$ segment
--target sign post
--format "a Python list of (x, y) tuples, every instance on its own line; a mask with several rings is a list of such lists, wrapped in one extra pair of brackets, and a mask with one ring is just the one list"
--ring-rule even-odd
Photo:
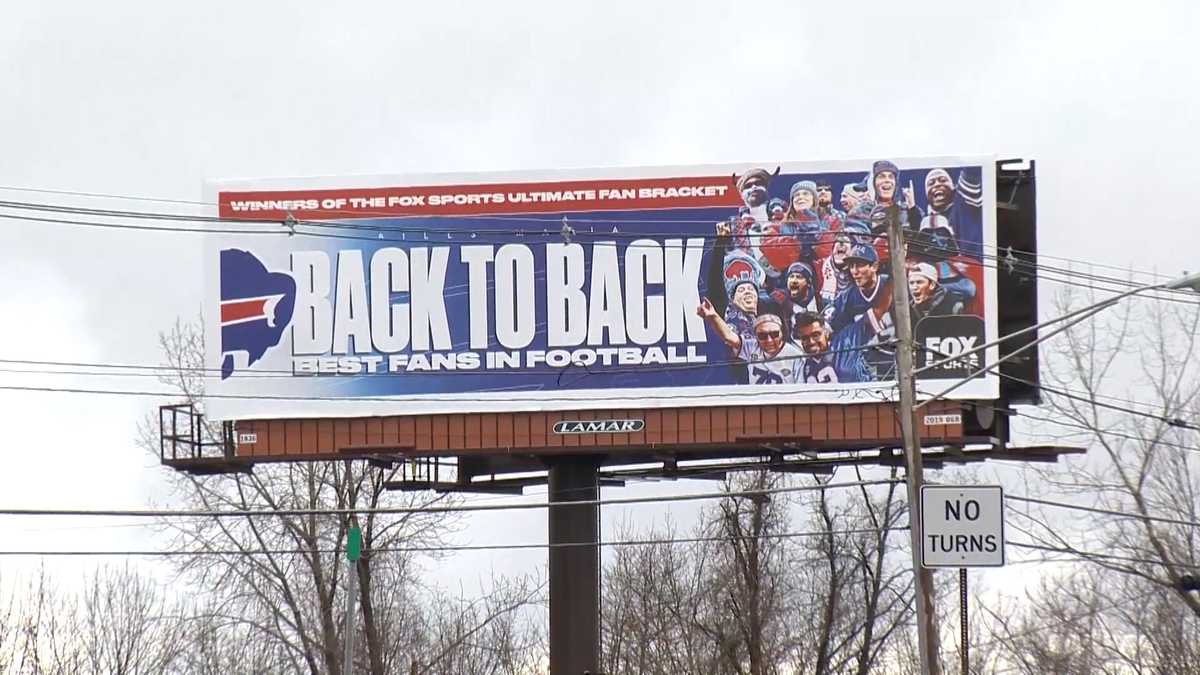
[(343, 675), (351, 675), (353, 671), (354, 639), (354, 621), (356, 609), (355, 603), (357, 594), (357, 562), (361, 556), (362, 540), (362, 535), (360, 527), (352, 527), (348, 530), (346, 551), (347, 565), (347, 589), (344, 648)]
[(958, 567), (960, 587), (961, 666), (963, 675), (969, 672), (967, 567), (1003, 566), (1005, 562), (1004, 509), (1003, 492), (1001, 486), (942, 486), (924, 485), (921, 492), (921, 552), (922, 564), (925, 568)]

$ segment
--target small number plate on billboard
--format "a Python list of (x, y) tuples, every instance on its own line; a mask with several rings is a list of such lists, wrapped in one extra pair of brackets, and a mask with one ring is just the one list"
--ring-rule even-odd
[(962, 419), (961, 414), (955, 413), (953, 414), (943, 414), (925, 415), (923, 419), (925, 425), (929, 426), (936, 425), (953, 425), (962, 423)]
[(238, 444), (255, 444), (257, 441), (257, 433), (239, 433), (238, 436)]
[(941, 486), (923, 485), (921, 497), (921, 532), (922, 566), (927, 567), (977, 567), (1000, 566), (1005, 565), (1004, 508), (1003, 492), (1001, 486)]

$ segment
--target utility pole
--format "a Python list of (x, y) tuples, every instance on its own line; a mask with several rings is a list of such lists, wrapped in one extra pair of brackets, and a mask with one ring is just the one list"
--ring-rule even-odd
[(923, 483), (923, 472), (921, 448), (917, 430), (915, 405), (914, 346), (906, 271), (904, 236), (897, 213), (889, 220), (888, 231), (894, 315), (897, 339), (897, 375), (899, 387), (899, 418), (904, 450), (910, 527), (910, 544), (915, 585), (918, 643), (921, 666), (923, 675), (941, 675), (939, 656), (940, 648), (934, 603), (932, 572), (921, 565), (921, 487)]

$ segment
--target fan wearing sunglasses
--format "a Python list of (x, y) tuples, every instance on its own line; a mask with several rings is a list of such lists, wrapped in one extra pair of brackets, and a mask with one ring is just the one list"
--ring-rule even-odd
[(784, 321), (776, 314), (762, 314), (756, 317), (753, 323), (753, 340), (745, 339), (728, 325), (706, 297), (697, 308), (697, 314), (703, 318), (737, 357), (746, 362), (750, 384), (794, 384), (800, 382), (802, 365), (804, 354), (796, 345), (786, 339)]

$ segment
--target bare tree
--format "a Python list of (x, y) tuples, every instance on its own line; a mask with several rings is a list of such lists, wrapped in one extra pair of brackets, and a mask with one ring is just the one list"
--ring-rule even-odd
[[(1025, 530), (1041, 546), (1086, 559), (1107, 570), (1135, 577), (1174, 595), (1178, 603), (1200, 617), (1200, 598), (1181, 589), (1180, 578), (1200, 568), (1200, 470), (1200, 420), (1200, 307), (1196, 303), (1153, 300), (1129, 304), (1069, 332), (1059, 344), (1046, 376), (1049, 419), (1056, 428), (1091, 447), (1089, 455), (1059, 471), (1044, 473), (1047, 483), (1065, 499), (1082, 497), (1084, 505), (1123, 514), (1073, 512), (1069, 520), (1053, 509), (1028, 510)], [(1060, 298), (1060, 310), (1070, 309), (1075, 298), (1069, 292)]]
[(13, 672), (36, 674), (88, 674), (155, 675), (179, 671), (178, 659), (185, 649), (183, 622), (170, 595), (152, 578), (129, 563), (120, 567), (102, 566), (87, 576), (78, 592), (65, 592), (43, 571), (28, 583), (24, 595), (16, 603), (21, 635), (10, 667)]
[[(1058, 468), (1039, 471), (1038, 496), (1049, 501), (1070, 502), (1091, 511), (1040, 505), (1009, 506), (1019, 516), (1008, 520), (1013, 529), (1025, 535), (1021, 545), (1037, 547), (1047, 558), (1072, 560), (1072, 573), (1048, 577), (1035, 591), (985, 615), (997, 660), (1022, 673), (1197, 673), (1196, 635), (1200, 624), (1200, 598), (1182, 589), (1181, 577), (1200, 571), (1200, 406), (1200, 366), (1197, 358), (1200, 309), (1193, 299), (1173, 298), (1131, 301), (1067, 332), (1049, 352), (1043, 380), (1046, 409), (1030, 414), (1045, 435), (1089, 447), (1089, 454)], [(1057, 310), (1062, 313), (1096, 298), (1068, 291), (1057, 298)]]
[(1169, 591), (1140, 578), (1093, 566), (1048, 577), (1022, 598), (993, 609), (983, 607), (989, 635), (978, 644), (991, 650), (997, 664), (1008, 670), (1028, 674), (1051, 672), (1078, 675), (1086, 673), (1140, 673), (1161, 675), (1197, 672), (1200, 647), (1196, 642), (1200, 621)]
[[(704, 513), (695, 534), (712, 541), (665, 543), (617, 549), (604, 575), (604, 669), (610, 674), (699, 672), (759, 674), (877, 672), (886, 654), (912, 617), (911, 577), (888, 537), (900, 529), (906, 516), (898, 490), (887, 485), (883, 490), (854, 492), (812, 491), (799, 503), (784, 494), (731, 495)], [(725, 485), (729, 492), (767, 490), (784, 484), (782, 476), (763, 472), (740, 476)], [(636, 534), (641, 539), (675, 539), (673, 527)], [(793, 537), (799, 529), (809, 536)]]
[(603, 576), (602, 633), (603, 671), (614, 675), (624, 673), (666, 674), (689, 672), (719, 672), (720, 646), (710, 626), (712, 611), (708, 590), (709, 549), (698, 543), (670, 543), (678, 537), (674, 525), (668, 521), (664, 527), (641, 531), (625, 528), (622, 538), (665, 542), (616, 548)]
[(183, 634), (178, 618), (174, 615), (157, 583), (127, 565), (120, 568), (101, 568), (93, 573), (85, 587), (79, 606), (79, 644), (91, 672), (119, 675), (144, 675), (167, 672), (181, 651)]
[(79, 642), (76, 638), (80, 629), (77, 599), (59, 591), (55, 583), (42, 568), (36, 578), (29, 580), (19, 604), (20, 619), (19, 656), (16, 660), (18, 672), (26, 673), (54, 675), (86, 672), (87, 663)]
[[(423, 510), (433, 506), (454, 504), (456, 498), (428, 493), (386, 493), (387, 473), (359, 461), (258, 465), (253, 473), (230, 476), (174, 475), (174, 503), (200, 511), (362, 509), (368, 513), (350, 518), (319, 515), (163, 520), (162, 527), (173, 534), (176, 548), (198, 554), (176, 559), (180, 580), (209, 597), (208, 618), (268, 647), (260, 657), (276, 659), (272, 671), (331, 675), (354, 671), (380, 675), (398, 672), (438, 672), (412, 660), (411, 645), (419, 639), (458, 645), (489, 633), (430, 620), (426, 613), (439, 609), (427, 601), (417, 577), (418, 556), (437, 558), (459, 524), (455, 514)], [(196, 326), (181, 323), (161, 338), (172, 372), (165, 380), (198, 406), (202, 403), (204, 363), (202, 335)], [(361, 612), (356, 631), (362, 644), (350, 669), (343, 665), (345, 566), (341, 555), (351, 526), (361, 527), (364, 553), (354, 568)], [(516, 612), (537, 597), (537, 583), (518, 579), (512, 584), (525, 590), (505, 597), (526, 597), (524, 603), (493, 605), (504, 612)], [(158, 453), (157, 427), (146, 424), (140, 438), (147, 451)], [(383, 505), (385, 493), (388, 506), (411, 508), (413, 512), (383, 516), (369, 511)], [(422, 632), (442, 628), (460, 631), (459, 640)], [(488, 624), (498, 619), (492, 613), (476, 609), (473, 615)]]
[[(720, 599), (727, 621), (716, 627), (716, 635), (723, 647), (724, 666), (741, 675), (768, 675), (780, 655), (776, 651), (779, 642), (771, 639), (782, 627), (782, 607), (788, 593), (788, 577), (781, 573), (786, 563), (786, 542), (775, 536), (787, 530), (787, 500), (779, 494), (725, 497), (719, 504), (717, 516), (710, 525), (709, 532), (726, 539), (718, 550), (720, 574), (713, 578), (714, 590)], [(763, 471), (736, 480), (730, 487), (737, 491), (766, 490), (782, 483), (781, 475)]]
[(19, 614), (14, 604), (15, 596), (15, 591), (11, 591), (6, 601), (0, 604), (0, 673), (7, 673), (16, 660), (19, 631)]

